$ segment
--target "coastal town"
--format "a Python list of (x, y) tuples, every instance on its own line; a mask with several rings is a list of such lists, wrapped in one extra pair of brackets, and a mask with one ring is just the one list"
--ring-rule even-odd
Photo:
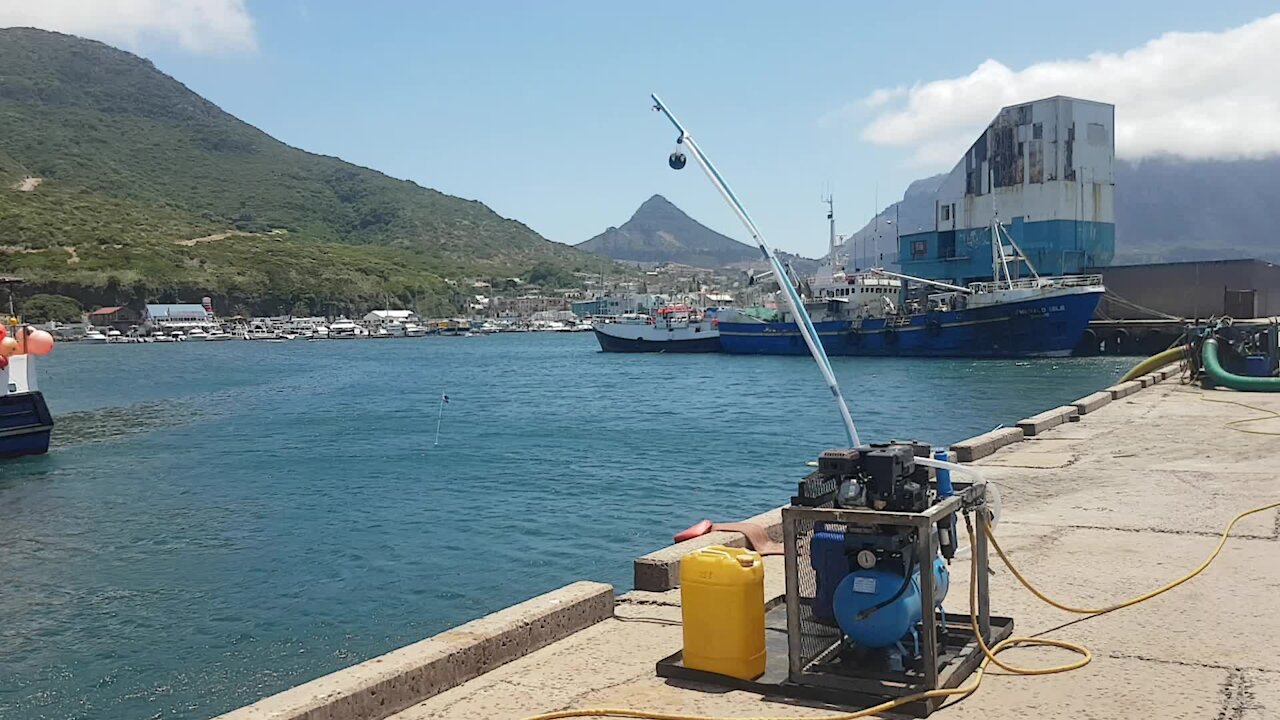
[[(736, 297), (761, 297), (761, 293), (748, 274), (697, 268), (676, 263), (655, 263), (634, 272), (640, 279), (611, 280), (587, 273), (576, 274), (581, 288), (544, 288), (517, 278), (481, 279), (453, 282), (460, 295), (458, 312), (451, 317), (425, 317), (412, 308), (389, 307), (348, 314), (255, 316), (238, 307), (221, 312), (215, 299), (206, 295), (197, 302), (136, 302), (98, 307), (76, 314), (64, 311), (57, 319), (27, 316), (33, 326), (49, 331), (60, 340), (87, 343), (125, 344), (235, 340), (285, 341), (289, 340), (372, 339), (433, 336), (470, 336), (511, 332), (590, 332), (597, 323), (609, 323), (624, 315), (649, 315), (664, 307), (683, 305), (700, 308), (733, 306)], [(21, 278), (7, 278), (11, 286), (21, 285)], [(76, 302), (70, 298), (58, 298), (65, 305)]]

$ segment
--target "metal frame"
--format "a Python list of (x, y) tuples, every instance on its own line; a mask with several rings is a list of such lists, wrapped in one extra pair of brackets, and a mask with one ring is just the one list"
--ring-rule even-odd
[[(794, 684), (823, 685), (835, 688), (900, 696), (960, 683), (961, 677), (940, 677), (936, 611), (934, 602), (921, 602), (922, 620), (921, 636), (924, 683), (898, 682), (888, 683), (807, 671), (801, 648), (801, 622), (796, 524), (801, 521), (908, 527), (917, 530), (915, 543), (916, 567), (930, 569), (937, 550), (932, 529), (940, 520), (958, 515), (965, 506), (976, 506), (979, 512), (985, 514), (985, 483), (966, 483), (956, 482), (956, 495), (942, 499), (922, 513), (885, 512), (866, 509), (815, 508), (791, 506), (782, 509), (785, 560), (788, 649), (788, 680)], [(976, 567), (977, 614), (980, 632), (987, 643), (993, 642), (988, 589), (988, 559), (986, 536), (979, 530), (971, 554), (971, 561)], [(919, 585), (922, 598), (934, 598), (933, 572), (921, 571)], [(961, 660), (960, 668), (970, 664)]]

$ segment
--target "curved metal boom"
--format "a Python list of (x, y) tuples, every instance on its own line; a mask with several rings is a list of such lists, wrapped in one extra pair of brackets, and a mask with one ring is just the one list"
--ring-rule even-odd
[[(775, 276), (780, 279), (789, 277), (785, 267), (771, 248), (743, 205), (688, 132), (655, 94), (652, 98), (655, 110), (661, 111), (679, 132), (678, 143), (686, 147), (721, 195), (734, 211), (772, 268)], [(817, 332), (795, 287), (788, 281), (782, 281), (778, 283), (783, 290), (798, 327), (835, 400), (851, 445), (858, 448), (861, 444), (856, 427)]]

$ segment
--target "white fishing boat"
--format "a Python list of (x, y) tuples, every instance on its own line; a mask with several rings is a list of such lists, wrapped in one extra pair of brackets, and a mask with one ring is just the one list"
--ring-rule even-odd
[(186, 334), (186, 340), (195, 341), (207, 341), (210, 335), (203, 329), (199, 327), (192, 327)]
[(404, 332), (406, 337), (423, 337), (427, 335), (427, 329), (415, 323), (406, 323), (404, 326)]
[(355, 322), (344, 317), (341, 317), (329, 325), (328, 332), (329, 339), (337, 340), (346, 339), (353, 339), (357, 337), (368, 335), (368, 331), (356, 324)]
[(688, 353), (716, 352), (720, 349), (718, 328), (714, 319), (686, 305), (675, 305), (660, 308), (656, 317), (635, 313), (622, 314), (615, 322), (594, 325), (595, 335), (603, 352), (655, 352)]
[(107, 336), (95, 329), (91, 329), (81, 338), (81, 342), (89, 344), (105, 344), (108, 340)]

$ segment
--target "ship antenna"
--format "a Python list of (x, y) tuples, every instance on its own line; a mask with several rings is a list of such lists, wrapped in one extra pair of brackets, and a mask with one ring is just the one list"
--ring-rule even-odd
[(678, 131), (677, 144), (685, 146), (712, 183), (740, 220), (774, 271), (807, 346), (819, 368), (839, 410), (850, 443), (855, 447), (861, 445), (859, 435), (820, 338), (795, 287), (790, 280), (785, 268), (752, 219), (744, 206), (687, 131), (655, 94), (652, 98), (655, 110), (661, 111)]

